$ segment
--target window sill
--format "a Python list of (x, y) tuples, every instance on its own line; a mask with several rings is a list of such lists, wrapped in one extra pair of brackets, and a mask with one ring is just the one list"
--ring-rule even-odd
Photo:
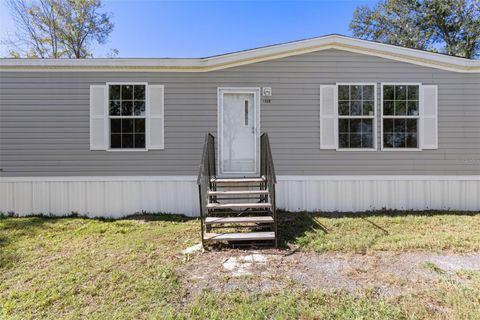
[(418, 148), (382, 148), (381, 151), (392, 152), (404, 151), (409, 152), (415, 152), (422, 151), (422, 149)]
[(114, 148), (116, 149), (106, 149), (107, 152), (145, 152), (149, 150), (145, 148), (142, 149), (138, 148), (125, 149), (117, 148), (119, 149)]
[(378, 151), (378, 149), (376, 148), (364, 148), (366, 149), (360, 148), (337, 148), (336, 151), (344, 152), (348, 152), (352, 151), (353, 152), (367, 152)]

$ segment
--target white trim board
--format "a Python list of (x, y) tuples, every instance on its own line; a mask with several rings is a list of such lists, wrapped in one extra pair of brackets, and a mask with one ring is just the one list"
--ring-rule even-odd
[(385, 44), (338, 35), (325, 36), (275, 45), (211, 57), (187, 59), (182, 58), (174, 59), (159, 58), (143, 59), (130, 58), (126, 59), (113, 58), (107, 59), (0, 59), (0, 71), (13, 71), (18, 72), (27, 71), (63, 71), (67, 72), (76, 71), (119, 71), (170, 72), (206, 72), (244, 65), (318, 51), (335, 49), (364, 54), (429, 67), (456, 72), (471, 73), (480, 73), (480, 60), (468, 59), (456, 57), (419, 50)]

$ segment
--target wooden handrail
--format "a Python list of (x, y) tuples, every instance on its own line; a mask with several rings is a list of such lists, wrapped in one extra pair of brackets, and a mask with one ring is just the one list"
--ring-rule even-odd
[(214, 137), (211, 133), (207, 133), (205, 137), (203, 150), (201, 162), (199, 167), (199, 171), (197, 179), (197, 184), (200, 185), (203, 178), (206, 176), (210, 178), (214, 176), (216, 168), (215, 159), (215, 146)]
[(216, 172), (215, 155), (215, 138), (211, 133), (207, 133), (205, 137), (204, 145), (201, 162), (199, 167), (199, 171), (197, 179), (197, 183), (199, 191), (199, 201), (200, 211), (202, 239), (202, 246), (204, 239), (204, 224), (207, 213), (208, 196), (208, 192), (211, 188), (210, 179), (214, 177)]
[(271, 150), (268, 133), (263, 133), (261, 137), (261, 171), (260, 169), (261, 176), (264, 176), (268, 179), (274, 184), (278, 183), (277, 182)]
[(272, 213), (274, 221), (275, 242), (275, 246), (278, 246), (277, 220), (276, 205), (276, 193), (275, 186), (277, 181), (271, 149), (268, 134), (264, 132), (261, 136), (261, 155), (260, 172), (261, 176), (265, 177), (266, 181), (266, 185), (269, 192), (270, 197), (269, 201), (272, 205)]

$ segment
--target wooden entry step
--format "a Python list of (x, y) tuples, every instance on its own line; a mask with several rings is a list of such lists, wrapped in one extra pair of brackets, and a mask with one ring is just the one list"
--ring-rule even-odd
[(253, 178), (211, 178), (209, 182), (217, 184), (228, 183), (232, 183), (236, 184), (241, 183), (261, 183), (266, 181), (265, 177), (261, 176), (263, 177)]
[(272, 207), (271, 203), (208, 203), (207, 205), (207, 209), (222, 209), (241, 208), (270, 208)]
[(250, 241), (271, 240), (275, 240), (275, 232), (248, 232), (246, 233), (205, 233), (204, 241)]
[(204, 220), (207, 225), (220, 224), (232, 224), (253, 223), (261, 224), (268, 223), (273, 223), (274, 221), (273, 217), (269, 216), (250, 216), (245, 217), (208, 217)]
[(266, 190), (230, 190), (226, 191), (208, 191), (208, 195), (213, 196), (233, 195), (268, 195), (270, 191)]

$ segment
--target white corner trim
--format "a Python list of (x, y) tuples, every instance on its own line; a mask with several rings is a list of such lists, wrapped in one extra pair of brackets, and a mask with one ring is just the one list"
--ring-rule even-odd
[(211, 57), (187, 59), (183, 58), (173, 59), (156, 58), (152, 59), (119, 58), (103, 59), (0, 59), (0, 71), (118, 71), (173, 72), (206, 72), (291, 56), (330, 49), (335, 49), (364, 54), (430, 67), (456, 72), (473, 73), (480, 73), (480, 60), (467, 59), (407, 48), (337, 35), (319, 37), (259, 48)]

